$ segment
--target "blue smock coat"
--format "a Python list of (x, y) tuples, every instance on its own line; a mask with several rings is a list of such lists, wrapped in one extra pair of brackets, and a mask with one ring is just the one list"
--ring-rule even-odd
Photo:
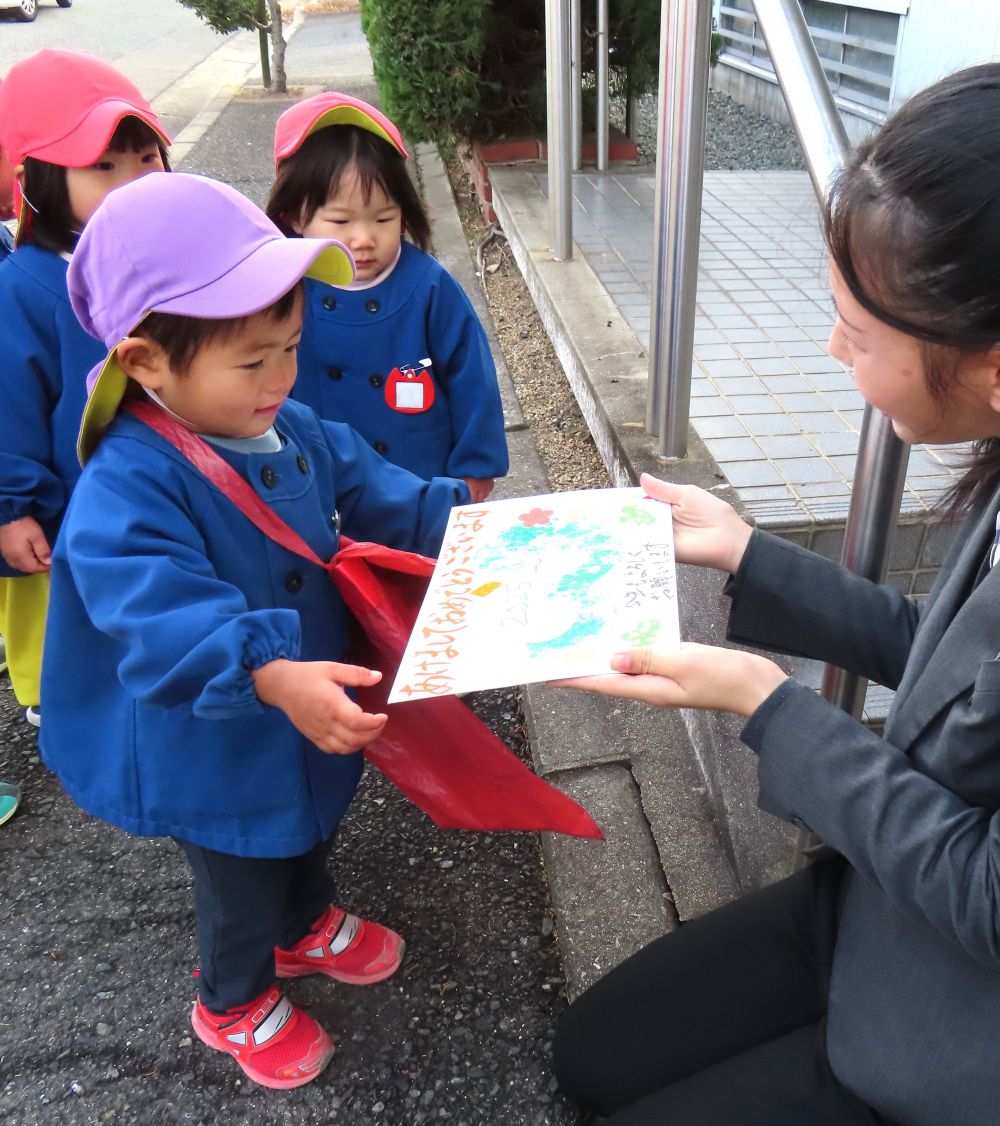
[[(363, 756), (325, 754), (298, 732), (282, 711), (258, 702), (250, 671), (278, 658), (308, 661), (345, 659), (350, 615), (325, 571), (270, 541), (174, 447), (127, 413), (114, 421), (77, 486), (54, 555), (42, 688), (46, 714), (40, 738), (43, 758), (75, 800), (89, 812), (139, 835), (170, 835), (230, 854), (254, 857), (298, 856), (331, 835), (354, 794)], [(277, 414), (276, 428), (285, 440), (281, 452), (265, 454), (218, 453), (246, 477), (263, 499), (326, 560), (338, 549), (337, 517), (345, 535), (436, 555), (451, 506), (468, 501), (467, 487), (449, 478), (425, 482), (379, 458), (348, 426), (321, 422), (309, 408), (288, 401)]]
[[(7, 257), (0, 272), (0, 408), (0, 525), (31, 515), (40, 522), (52, 544), (80, 468), (76, 455), (76, 440), (86, 398), (85, 376), (106, 355), (103, 345), (83, 331), (69, 303), (66, 280), (68, 263), (56, 253), (27, 244)], [(19, 575), (0, 560), (0, 575)]]
[(463, 289), (437, 261), (410, 243), (404, 243), (396, 266), (381, 284), (360, 290), (337, 289), (308, 280), (304, 328), (298, 354), (298, 376), (292, 396), (312, 407), (321, 417), (350, 423), (381, 455), (421, 477), (495, 478), (507, 474), (508, 458), (501, 403), (495, 369), (486, 336)]

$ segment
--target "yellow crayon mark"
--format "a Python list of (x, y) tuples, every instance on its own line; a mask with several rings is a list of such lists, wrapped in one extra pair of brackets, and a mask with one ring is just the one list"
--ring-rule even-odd
[(474, 589), (471, 593), (477, 596), (484, 597), (488, 595), (501, 586), (501, 583), (495, 581), (491, 581), (480, 586)]

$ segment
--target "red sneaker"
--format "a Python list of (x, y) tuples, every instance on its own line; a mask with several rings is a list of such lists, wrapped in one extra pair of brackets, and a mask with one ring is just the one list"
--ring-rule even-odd
[(247, 1005), (218, 1016), (206, 1009), (199, 998), (192, 1011), (192, 1026), (198, 1037), (211, 1048), (230, 1054), (248, 1077), (257, 1083), (269, 1088), (284, 1089), (300, 1086), (315, 1079), (327, 1065), (334, 1052), (334, 1045), (325, 1031), (313, 1018), (283, 997), (279, 986), (273, 986)]
[(341, 982), (358, 985), (374, 984), (391, 976), (400, 965), (405, 951), (405, 942), (397, 933), (379, 924), (362, 920), (332, 905), (314, 923), (311, 932), (289, 949), (275, 948), (277, 978), (293, 978), (315, 974), (323, 974)]

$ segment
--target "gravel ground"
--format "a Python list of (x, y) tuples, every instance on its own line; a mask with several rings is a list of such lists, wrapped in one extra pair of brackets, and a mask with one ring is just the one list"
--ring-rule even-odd
[[(724, 93), (709, 90), (706, 129), (705, 169), (713, 170), (779, 169), (800, 170), (805, 168), (802, 152), (793, 128), (748, 109)], [(655, 163), (656, 150), (657, 100), (655, 95), (646, 95), (637, 101), (637, 138), (640, 163)], [(624, 103), (618, 100), (611, 108), (611, 122), (619, 128), (624, 127)]]

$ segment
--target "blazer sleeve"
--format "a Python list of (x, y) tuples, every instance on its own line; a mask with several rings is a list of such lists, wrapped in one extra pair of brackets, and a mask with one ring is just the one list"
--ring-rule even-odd
[[(741, 738), (759, 756), (760, 807), (780, 817), (814, 830), (866, 878), (879, 886), (901, 912), (926, 922), (984, 964), (995, 969), (1000, 958), (1000, 816), (995, 807), (976, 806), (914, 767), (905, 754), (799, 683), (788, 681), (776, 691), (776, 706), (765, 703), (747, 722)], [(939, 729), (936, 755), (958, 755), (970, 739), (982, 740), (988, 731), (1000, 728), (1000, 661), (987, 661), (982, 666), (972, 694), (953, 701)]]
[(853, 574), (841, 565), (773, 535), (754, 530), (738, 572), (728, 582), (724, 592), (733, 598), (727, 633), (729, 640), (774, 651), (828, 662), (891, 688), (898, 687), (919, 621), (920, 605), (890, 585), (880, 585)]
[(199, 718), (224, 718), (264, 709), (256, 697), (251, 671), (277, 658), (299, 659), (301, 626), (296, 611), (276, 608), (251, 611), (241, 590), (220, 578), (208, 557), (197, 525), (172, 491), (138, 470), (122, 477), (87, 475), (75, 499), (57, 549), (56, 571), (67, 566), (94, 627), (116, 640), (123, 651), (117, 674), (128, 691), (146, 705), (166, 708), (188, 704)]
[(468, 298), (455, 279), (442, 269), (431, 293), (427, 329), (434, 371), (446, 390), (451, 421), (452, 445), (446, 468), (447, 473), (452, 477), (493, 478), (505, 475), (509, 467), (502, 406), (495, 367), (486, 335)]

